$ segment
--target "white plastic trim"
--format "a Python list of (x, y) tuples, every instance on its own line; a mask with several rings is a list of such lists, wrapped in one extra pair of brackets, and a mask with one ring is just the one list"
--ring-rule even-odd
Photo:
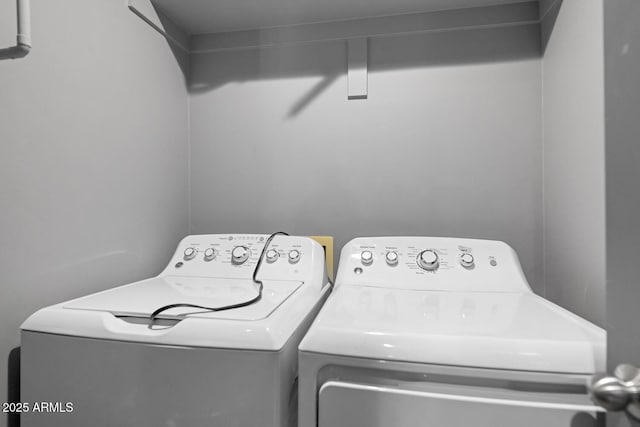
[(337, 381), (327, 381), (320, 389), (320, 393), (330, 387), (355, 390), (358, 391), (370, 391), (398, 395), (413, 396), (428, 399), (457, 401), (468, 403), (479, 403), (491, 405), (512, 406), (534, 408), (559, 410), (574, 411), (580, 411), (600, 413), (606, 412), (605, 409), (595, 405), (532, 401), (501, 398), (483, 397), (440, 393), (389, 387), (369, 385)]
[(348, 73), (348, 99), (366, 99), (368, 87), (368, 42), (367, 38), (348, 39)]

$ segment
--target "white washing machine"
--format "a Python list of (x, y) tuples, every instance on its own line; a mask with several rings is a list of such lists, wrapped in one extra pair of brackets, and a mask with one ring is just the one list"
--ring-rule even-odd
[(509, 426), (577, 427), (599, 425), (602, 421), (601, 409), (592, 404), (587, 395), (586, 385), (590, 375), (605, 368), (605, 331), (531, 292), (513, 249), (502, 242), (466, 239), (413, 237), (356, 238), (343, 248), (334, 290), (300, 345), (300, 427), (320, 427)]
[[(66, 302), (40, 310), (27, 319), (22, 326), (21, 371), (21, 400), (31, 406), (22, 416), (22, 427), (47, 426), (133, 426), (166, 427), (213, 426), (295, 426), (297, 407), (297, 346), (329, 293), (323, 248), (311, 238), (276, 235), (264, 251), (267, 235), (228, 235), (193, 235), (183, 239), (167, 267), (159, 276)], [(162, 311), (151, 325), (148, 318), (156, 309), (173, 304), (191, 304), (214, 307), (242, 304), (257, 297), (260, 282), (263, 286), (261, 300), (243, 307), (216, 312), (194, 307), (177, 307)], [(252, 277), (261, 256), (263, 257), (255, 282)]]

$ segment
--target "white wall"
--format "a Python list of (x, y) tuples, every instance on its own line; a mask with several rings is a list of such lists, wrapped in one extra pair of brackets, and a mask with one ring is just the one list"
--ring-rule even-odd
[(538, 26), (462, 31), (370, 39), (369, 99), (347, 101), (345, 41), (338, 42), (191, 55), (191, 216), (193, 233), (224, 231), (270, 232), (282, 229), (295, 234), (334, 235), (337, 250), (354, 236), (379, 235), (424, 235), (473, 237), (504, 240), (513, 246), (520, 255), (526, 274), (536, 291), (542, 292), (541, 71)]
[[(2, 277), (0, 288), (0, 403), (7, 400), (7, 361), (10, 351), (19, 345), (19, 325), (31, 313), (44, 306), (158, 273), (168, 259), (176, 243), (188, 230), (187, 199), (187, 95), (183, 74), (166, 41), (127, 9), (124, 1), (99, 0), (32, 1), (33, 29), (33, 51), (25, 59), (0, 61), (0, 270)], [(15, 42), (14, 3), (0, 1), (0, 44), (6, 47)]]
[(603, 15), (603, 0), (566, 0), (555, 2), (546, 15), (543, 27), (549, 34), (543, 61), (544, 163), (544, 248), (546, 297), (599, 325), (604, 325), (605, 293), (605, 223), (604, 96)]

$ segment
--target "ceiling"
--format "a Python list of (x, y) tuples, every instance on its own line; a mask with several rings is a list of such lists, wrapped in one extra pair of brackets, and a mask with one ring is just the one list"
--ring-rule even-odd
[(201, 34), (273, 27), (309, 23), (423, 12), (450, 9), (518, 3), (525, 0), (153, 0), (154, 4), (187, 33), (192, 34)]

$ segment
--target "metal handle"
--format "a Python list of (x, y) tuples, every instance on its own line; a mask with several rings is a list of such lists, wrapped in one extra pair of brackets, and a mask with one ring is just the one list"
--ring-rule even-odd
[(640, 370), (634, 366), (629, 364), (620, 364), (614, 371), (614, 377), (603, 373), (595, 374), (591, 379), (589, 385), (589, 390), (592, 400), (609, 411), (626, 411), (633, 419), (640, 420)]

